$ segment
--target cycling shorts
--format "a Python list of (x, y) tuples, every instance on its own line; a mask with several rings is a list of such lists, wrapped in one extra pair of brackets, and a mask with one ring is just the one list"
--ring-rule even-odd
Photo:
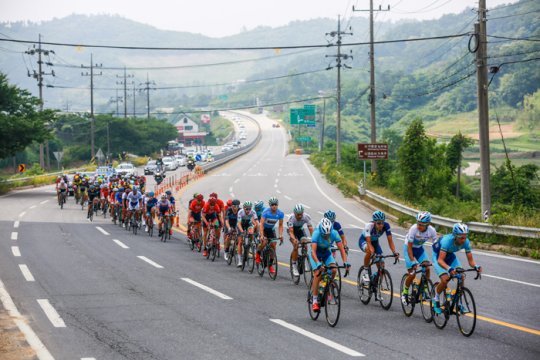
[[(359, 246), (362, 251), (365, 252), (368, 247), (368, 245), (365, 237), (362, 235), (359, 239)], [(371, 243), (373, 247), (375, 250), (375, 254), (382, 255), (383, 252), (378, 240), (376, 241), (371, 241)]]
[(214, 213), (207, 214), (205, 215), (205, 219), (209, 222), (211, 222), (215, 220), (217, 220), (217, 215), (214, 211)]
[(269, 239), (273, 239), (277, 238), (276, 234), (274, 230), (274, 228), (270, 228), (264, 227), (263, 233), (264, 237), (265, 237)]
[[(332, 264), (335, 264), (336, 262), (330, 250), (328, 250), (321, 252), (317, 251), (317, 256), (320, 262), (324, 264), (324, 265), (328, 267)], [(315, 269), (317, 265), (312, 256), (312, 251), (308, 251), (308, 256), (310, 263), (312, 269)]]
[(293, 227), (293, 233), (296, 239), (299, 241), (302, 239), (300, 238), (306, 237), (306, 235), (303, 228), (299, 227)]
[(241, 225), (244, 230), (246, 230), (250, 228), (254, 228), (252, 227), (254, 226), (252, 222), (248, 220), (249, 221), (241, 221)]
[[(461, 263), (457, 257), (454, 253), (447, 253), (447, 254), (444, 260), (450, 267), (455, 269), (461, 267)], [(440, 266), (438, 263), (438, 259), (439, 253), (433, 252), (432, 257), (432, 262), (437, 274), (439, 277), (445, 274), (448, 274), (448, 271)]]
[(406, 267), (407, 269), (411, 269), (413, 267), (413, 263), (415, 258), (418, 263), (421, 263), (425, 261), (429, 261), (429, 259), (426, 252), (425, 251), (423, 246), (417, 248), (413, 247), (413, 254), (414, 258), (413, 260), (409, 258), (408, 247), (408, 243), (404, 243), (403, 249), (404, 259), (405, 257)]
[(196, 212), (191, 212), (191, 216), (192, 216), (194, 222), (201, 222), (201, 212), (195, 213)]
[(128, 209), (129, 211), (134, 210), (140, 210), (140, 206), (139, 202), (134, 202), (136, 203), (130, 202), (128, 204)]

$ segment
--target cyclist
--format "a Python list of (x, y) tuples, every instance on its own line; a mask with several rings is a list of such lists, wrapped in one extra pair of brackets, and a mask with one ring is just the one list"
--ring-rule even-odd
[[(158, 227), (159, 231), (159, 236), (161, 236), (163, 231), (163, 222), (164, 218), (174, 211), (173, 205), (168, 198), (167, 194), (162, 194), (159, 202), (157, 202), (156, 206), (158, 213), (158, 219), (159, 223)], [(169, 230), (169, 235), (172, 235), (172, 226)]]
[[(428, 211), (418, 212), (416, 219), (417, 223), (411, 226), (405, 238), (405, 242), (403, 246), (404, 255), (408, 276), (405, 282), (405, 286), (401, 295), (401, 300), (406, 306), (408, 303), (409, 288), (415, 277), (415, 272), (418, 265), (424, 262), (430, 262), (427, 254), (424, 250), (424, 244), (427, 240), (433, 242), (437, 240), (437, 231), (430, 225), (431, 221), (431, 215)], [(428, 280), (430, 277), (430, 269), (426, 267), (426, 276)]]
[[(364, 265), (366, 268), (369, 266), (370, 260), (373, 255), (382, 255), (383, 252), (379, 240), (382, 235), (386, 234), (389, 246), (395, 258), (399, 258), (399, 253), (397, 253), (395, 247), (389, 224), (385, 220), (385, 215), (382, 211), (378, 210), (372, 214), (372, 221), (366, 224), (364, 230), (359, 239), (359, 246), (362, 251), (366, 253), (364, 260)], [(377, 271), (372, 274), (373, 279), (370, 280), (375, 282), (380, 266), (380, 262), (377, 262)], [(369, 282), (369, 279), (365, 278), (362, 281)], [(376, 294), (376, 301), (378, 296), (377, 294)]]
[(172, 195), (172, 192), (169, 190), (168, 190), (164, 193), (166, 194), (168, 199), (171, 204), (171, 205), (173, 212), (176, 211), (175, 204), (175, 199)]
[(108, 202), (109, 192), (109, 188), (108, 184), (101, 184), (100, 187), (100, 199), (101, 209), (105, 211), (105, 206)]
[(87, 218), (89, 219), (94, 206), (98, 206), (97, 205), (99, 201), (99, 188), (94, 185), (90, 185), (88, 189), (88, 200), (89, 198), (88, 205), (88, 209)]
[(472, 254), (470, 242), (467, 236), (469, 231), (467, 225), (461, 223), (457, 223), (453, 227), (452, 232), (436, 240), (432, 246), (432, 260), (437, 274), (440, 278), (440, 283), (437, 285), (433, 302), (434, 311), (438, 314), (442, 313), (439, 302), (439, 293), (444, 292), (451, 277), (456, 274), (456, 269), (461, 268), (461, 264), (455, 253), (464, 248), (469, 265), (482, 273), (482, 268), (476, 264)]
[(252, 201), (246, 201), (243, 203), (243, 207), (238, 213), (238, 219), (237, 226), (239, 231), (237, 245), (238, 243), (238, 261), (237, 266), (240, 267), (242, 266), (243, 240), (243, 235), (246, 230), (248, 234), (253, 236), (254, 232), (254, 228), (258, 226), (258, 220), (256, 212), (252, 208)]
[(293, 246), (293, 249), (291, 253), (292, 263), (292, 270), (294, 276), (299, 276), (298, 268), (297, 264), (298, 256), (298, 250), (299, 240), (306, 236), (304, 226), (308, 226), (307, 227), (309, 231), (309, 236), (312, 236), (314, 230), (312, 225), (311, 218), (308, 214), (304, 212), (304, 207), (302, 204), (298, 204), (294, 207), (292, 215), (290, 213), (287, 223), (287, 227), (290, 240)]
[[(347, 260), (347, 256), (339, 235), (335, 229), (334, 231), (332, 222), (328, 218), (323, 218), (312, 235), (311, 250), (308, 255), (312, 270), (314, 270), (311, 291), (313, 301), (312, 304), (312, 309), (315, 313), (320, 311), (320, 307), (318, 303), (318, 288), (322, 273), (321, 269), (323, 262), (327, 268), (336, 264), (331, 249), (334, 243), (340, 251), (341, 257), (347, 270), (351, 267)], [(334, 278), (337, 272), (337, 269), (332, 269), (332, 278)]]
[(204, 206), (205, 206), (204, 197), (202, 194), (195, 193), (193, 199), (189, 201), (188, 222), (188, 237), (191, 241), (191, 228), (192, 224), (200, 224), (201, 220), (201, 212)]
[(327, 210), (324, 214), (323, 216), (328, 219), (333, 223), (333, 229), (337, 231), (340, 236), (341, 240), (342, 238), (342, 243), (347, 253), (348, 253), (349, 248), (348, 248), (346, 236), (340, 223), (336, 221), (336, 214), (335, 212), (331, 210)]
[(60, 201), (66, 202), (66, 198), (68, 189), (68, 185), (67, 184), (62, 177), (59, 176), (60, 179), (58, 183), (57, 184), (57, 194), (58, 202), (60, 205)]
[(221, 215), (221, 210), (215, 198), (209, 198), (208, 202), (204, 206), (202, 211), (204, 216), (202, 218), (204, 225), (204, 229), (203, 243), (204, 249), (203, 256), (206, 257), (208, 253), (206, 248), (207, 240), (208, 233), (211, 226), (215, 226), (219, 227), (220, 219)]
[[(265, 208), (264, 207), (264, 202), (261, 200), (259, 200), (255, 202), (255, 204), (254, 208), (257, 215), (257, 218), (260, 220), (262, 218), (262, 214)], [(257, 237), (259, 236), (259, 232), (260, 228), (259, 226), (255, 228), (255, 237)]]
[(127, 195), (126, 200), (128, 204), (128, 215), (127, 219), (131, 218), (131, 212), (135, 210), (135, 219), (140, 222), (140, 212), (142, 201), (142, 195), (139, 191), (137, 186), (133, 186), (133, 190)]
[[(260, 223), (260, 235), (261, 241), (258, 248), (256, 256), (256, 262), (261, 263), (260, 253), (267, 243), (268, 239), (280, 239), (280, 245), (283, 241), (283, 225), (284, 213), (278, 209), (279, 200), (275, 197), (271, 197), (268, 202), (270, 207), (263, 211)], [(270, 273), (274, 273), (275, 271), (272, 265), (268, 268)], [(276, 236), (275, 227), (278, 223), (278, 232), (279, 236)], [(276, 244), (274, 243), (271, 245), (275, 251)]]
[(155, 206), (157, 205), (158, 201), (158, 200), (155, 196), (154, 192), (149, 192), (145, 198), (144, 202), (146, 206), (145, 227), (145, 231), (147, 232), (149, 231), (148, 222), (149, 224), (149, 219), (153, 219), (155, 215)]
[(218, 229), (216, 231), (216, 236), (218, 240), (218, 250), (220, 249), (219, 242), (221, 235), (221, 229), (224, 225), (224, 223), (223, 219), (225, 215), (225, 206), (224, 202), (220, 199), (218, 197), (217, 193), (214, 192), (209, 195), (209, 198), (213, 198), (217, 201), (216, 202), (220, 209), (220, 213), (221, 215), (222, 216), (218, 217), (219, 225)]
[[(240, 201), (236, 199), (231, 201), (231, 206), (229, 206), (226, 212), (225, 219), (225, 228), (224, 245), (225, 251), (224, 258), (227, 262), (229, 258), (229, 248), (231, 239), (230, 236), (232, 230), (237, 228), (238, 221), (238, 217)], [(234, 242), (237, 239), (233, 239)]]

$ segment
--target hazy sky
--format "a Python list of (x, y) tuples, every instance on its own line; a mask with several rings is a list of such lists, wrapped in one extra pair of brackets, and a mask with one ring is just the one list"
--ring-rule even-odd
[[(64, 17), (71, 14), (115, 14), (162, 29), (192, 32), (214, 37), (220, 37), (238, 33), (245, 29), (249, 30), (261, 25), (275, 27), (285, 25), (291, 21), (323, 17), (337, 18), (338, 14), (349, 18), (352, 13), (351, 9), (353, 5), (358, 9), (369, 9), (369, 0), (197, 0), (0, 0), (0, 22), (26, 20), (36, 21)], [(429, 19), (436, 18), (448, 13), (457, 13), (468, 7), (477, 7), (478, 0), (374, 0), (374, 5), (377, 9), (380, 4), (384, 9), (390, 4), (392, 11), (378, 13), (378, 20), (419, 19)], [(487, 0), (488, 9), (500, 4), (517, 2), (515, 0)], [(363, 12), (355, 12), (353, 16), (368, 16)]]

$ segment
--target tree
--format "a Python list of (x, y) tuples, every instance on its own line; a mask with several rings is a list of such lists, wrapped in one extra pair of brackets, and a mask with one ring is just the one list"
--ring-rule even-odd
[(420, 194), (420, 186), (422, 183), (422, 179), (425, 175), (427, 169), (428, 161), (427, 144), (429, 140), (426, 135), (422, 120), (417, 117), (410, 125), (407, 130), (402, 144), (398, 151), (399, 170), (403, 178), (402, 190), (405, 197), (409, 200), (417, 199)]
[(466, 137), (458, 131), (458, 134), (454, 135), (450, 141), (446, 149), (446, 163), (452, 175), (453, 175), (457, 172), (456, 197), (459, 198), (460, 190), (461, 166), (463, 150), (473, 144), (472, 139)]
[(50, 132), (46, 126), (54, 117), (55, 112), (52, 110), (38, 111), (40, 102), (37, 98), (32, 96), (28, 91), (9, 84), (6, 74), (0, 73), (0, 129), (2, 129), (2, 138), (0, 142), (0, 159), (15, 155), (18, 152), (23, 150), (29, 145), (34, 142), (41, 142), (50, 137)]

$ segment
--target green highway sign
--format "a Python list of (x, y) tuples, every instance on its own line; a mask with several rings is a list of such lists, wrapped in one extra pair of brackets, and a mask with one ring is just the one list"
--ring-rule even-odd
[(302, 136), (304, 137), (298, 137), (297, 136), (296, 141), (301, 142), (310, 142), (312, 141), (311, 137), (307, 136)]
[(290, 108), (290, 125), (305, 125), (309, 127), (316, 127), (316, 105), (304, 105), (304, 108)]
[(295, 108), (291, 108), (290, 111), (290, 124), (293, 125), (298, 125), (303, 123), (304, 115), (304, 109)]

